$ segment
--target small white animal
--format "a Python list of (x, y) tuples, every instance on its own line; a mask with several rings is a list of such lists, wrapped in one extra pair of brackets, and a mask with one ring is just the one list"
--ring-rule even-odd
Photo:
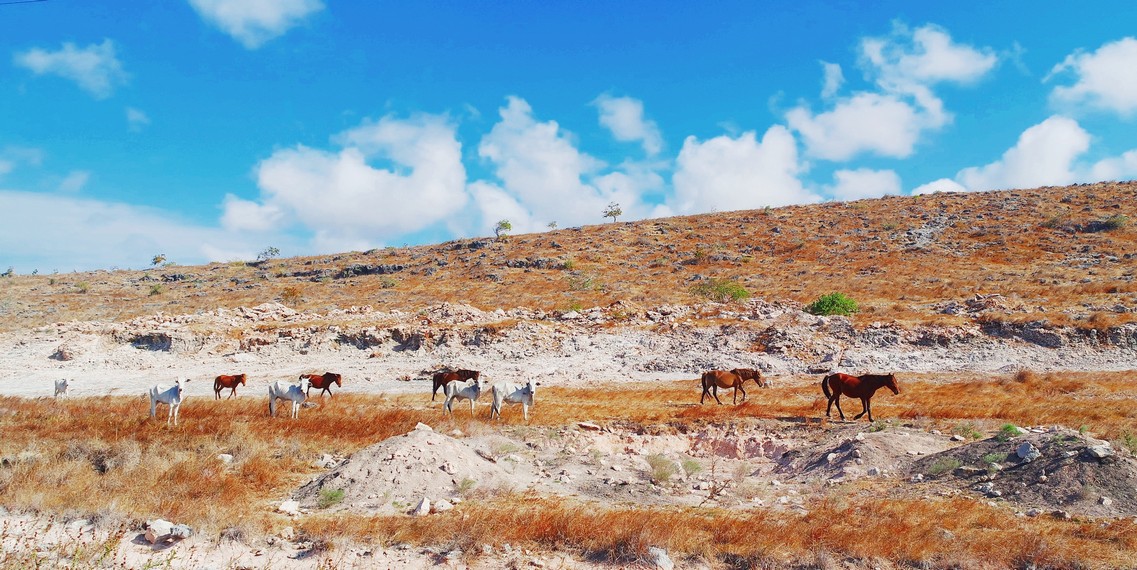
[(522, 385), (511, 383), (503, 383), (494, 385), (492, 388), (493, 399), (491, 411), (491, 420), (495, 417), (500, 418), (502, 406), (506, 403), (520, 403), (523, 408), (523, 413), (525, 420), (528, 420), (528, 409), (534, 405), (533, 401), (535, 393), (535, 383), (530, 379), (526, 384)]
[(63, 379), (61, 380), (55, 380), (54, 398), (58, 398), (61, 396), (65, 396), (69, 385), (69, 379)]
[(299, 385), (290, 385), (277, 381), (270, 385), (268, 389), (269, 401), (269, 415), (275, 417), (276, 413), (276, 403), (278, 399), (287, 400), (291, 401), (292, 405), (290, 417), (294, 419), (298, 418), (298, 413), (301, 406), (307, 398), (306, 394), (310, 384), (308, 379), (302, 376)]
[(444, 404), (444, 412), (453, 415), (452, 408), (454, 401), (462, 399), (470, 400), (471, 412), (472, 417), (474, 414), (476, 401), (486, 389), (488, 386), (488, 381), (479, 378), (462, 381), (455, 380), (445, 385), (444, 390), (446, 398)]

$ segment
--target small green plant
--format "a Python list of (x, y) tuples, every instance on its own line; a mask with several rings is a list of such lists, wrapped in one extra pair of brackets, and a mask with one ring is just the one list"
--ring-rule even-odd
[(1106, 218), (1100, 222), (1100, 224), (1104, 231), (1112, 231), (1122, 229), (1128, 224), (1129, 220), (1128, 216), (1121, 214), (1116, 214)]
[(982, 459), (983, 462), (988, 465), (999, 463), (1006, 458), (1006, 454), (1000, 453), (990, 453), (983, 456)]
[(834, 292), (820, 297), (807, 307), (806, 311), (815, 315), (850, 315), (859, 311), (858, 306), (855, 300), (839, 292)]
[(1079, 426), (1078, 430), (1079, 434), (1083, 435), (1087, 433), (1089, 430), (1089, 426), (1084, 424), (1083, 424)]
[(881, 228), (886, 231), (892, 231), (897, 229), (898, 225), (896, 222), (890, 221), (882, 224)]
[(281, 293), (281, 300), (288, 305), (295, 305), (300, 303), (303, 299), (302, 291), (298, 287), (290, 286), (284, 289)]
[(970, 421), (956, 426), (953, 430), (953, 433), (970, 439), (979, 439), (982, 437), (982, 433), (976, 429), (976, 428)]
[(568, 283), (570, 290), (577, 291), (581, 291), (602, 290), (604, 287), (595, 275), (574, 275), (568, 277)]
[(160, 284), (152, 284), (149, 291), (149, 295), (152, 296), (160, 295), (163, 290), (163, 286)]
[(477, 486), (477, 482), (471, 478), (463, 478), (458, 484), (456, 488), (458, 494), (464, 496), (470, 493)]
[(658, 484), (666, 482), (678, 473), (679, 467), (672, 461), (660, 454), (653, 454), (645, 457), (650, 469), (650, 476), (653, 482)]
[(1049, 229), (1057, 229), (1065, 226), (1068, 222), (1068, 217), (1066, 213), (1060, 213), (1062, 214), (1057, 214), (1049, 218), (1042, 223), (1042, 227)]
[(1012, 424), (1008, 423), (1002, 426), (995, 436), (998, 441), (1004, 442), (1019, 436), (1021, 432), (1020, 428)]
[(80, 282), (76, 283), (75, 288), (80, 293), (86, 293), (89, 291), (90, 287), (89, 283), (85, 281)]
[(928, 474), (932, 476), (939, 476), (945, 473), (951, 472), (962, 465), (962, 463), (959, 459), (950, 457), (941, 457), (931, 464), (928, 469)]
[(600, 450), (592, 447), (589, 451), (590, 458), (593, 463), (599, 465), (604, 455)]
[(390, 277), (385, 276), (380, 279), (380, 287), (383, 289), (390, 289), (396, 287), (397, 283), (394, 279)]
[(575, 261), (571, 258), (567, 258), (569, 259), (564, 260), (561, 267), (565, 270), (571, 270), (575, 269), (576, 265)]
[(1137, 436), (1130, 432), (1122, 432), (1120, 442), (1122, 447), (1129, 451), (1130, 454), (1137, 455)]
[(733, 280), (727, 279), (711, 279), (691, 286), (690, 292), (694, 295), (708, 299), (717, 302), (725, 302), (733, 300), (742, 300), (747, 298), (751, 295), (742, 285)]
[(581, 312), (583, 309), (583, 305), (579, 302), (574, 302), (569, 305), (568, 309), (563, 312)]
[(324, 488), (319, 491), (317, 503), (318, 508), (323, 509), (333, 506), (340, 503), (344, 500), (345, 492), (343, 489), (334, 489)]
[(703, 470), (699, 462), (691, 458), (686, 458), (681, 462), (681, 466), (688, 477), (689, 477)]

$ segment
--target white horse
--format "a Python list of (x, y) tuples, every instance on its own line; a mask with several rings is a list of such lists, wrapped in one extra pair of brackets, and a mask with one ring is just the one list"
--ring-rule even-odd
[(182, 402), (184, 398), (184, 384), (191, 380), (178, 378), (173, 387), (166, 389), (160, 385), (156, 385), (150, 388), (149, 393), (151, 402), (150, 413), (151, 418), (155, 417), (158, 403), (166, 403), (169, 407), (169, 411), (167, 421), (168, 426), (173, 419), (173, 425), (177, 426), (177, 420)]
[(464, 381), (452, 381), (445, 385), (444, 390), (446, 398), (444, 404), (444, 411), (453, 414), (452, 409), (452, 405), (455, 400), (462, 399), (466, 399), (470, 401), (471, 409), (471, 415), (474, 415), (476, 401), (485, 390), (488, 382), (480, 379), (471, 379)]
[(63, 379), (61, 380), (55, 380), (54, 398), (58, 398), (61, 396), (65, 396), (69, 385), (69, 379)]
[(302, 403), (307, 399), (306, 393), (309, 387), (309, 379), (301, 377), (299, 385), (287, 385), (277, 381), (270, 385), (268, 389), (269, 399), (269, 410), (270, 416), (275, 417), (276, 413), (276, 403), (278, 399), (288, 400), (292, 402), (290, 418), (298, 418), (298, 413)]
[(534, 405), (533, 401), (535, 393), (535, 383), (530, 379), (526, 384), (522, 385), (513, 383), (504, 383), (496, 384), (492, 387), (493, 401), (491, 411), (491, 420), (495, 417), (501, 418), (501, 410), (504, 403), (520, 403), (523, 408), (524, 420), (528, 420), (528, 409)]

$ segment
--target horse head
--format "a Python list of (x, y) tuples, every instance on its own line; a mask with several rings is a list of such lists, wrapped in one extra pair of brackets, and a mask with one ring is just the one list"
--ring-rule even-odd
[(305, 376), (301, 376), (300, 381), (300, 385), (299, 385), (301, 393), (306, 394), (309, 388), (310, 384), (309, 379)]
[(247, 382), (247, 378), (245, 373), (243, 373), (237, 376), (237, 377), (241, 385), (247, 385), (246, 380)]
[(899, 395), (899, 390), (898, 386), (896, 382), (895, 373), (890, 373), (884, 377), (884, 386), (890, 389), (895, 395)]
[(327, 372), (325, 375), (325, 379), (331, 382), (334, 382), (338, 386), (342, 386), (342, 374)]

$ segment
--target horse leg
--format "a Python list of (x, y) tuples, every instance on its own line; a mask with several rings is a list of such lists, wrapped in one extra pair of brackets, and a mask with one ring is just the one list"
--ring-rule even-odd
[(717, 395), (717, 390), (718, 386), (717, 383), (713, 385), (712, 386), (712, 394), (717, 402), (719, 403), (717, 404), (723, 405), (723, 404)]
[[(869, 399), (866, 397), (862, 397), (861, 400), (863, 409), (861, 413), (854, 416), (854, 420), (858, 419), (864, 415), (869, 412)], [(872, 421), (871, 414), (870, 412), (869, 417), (870, 422)]]
[(843, 421), (846, 419), (841, 408), (839, 399), (840, 397), (840, 393), (834, 393), (832, 401), (836, 406), (838, 410), (841, 420)]
[(743, 398), (743, 402), (745, 402), (747, 396), (744, 388), (741, 383), (735, 386), (735, 394), (736, 398), (739, 390), (740, 392), (741, 390)]

